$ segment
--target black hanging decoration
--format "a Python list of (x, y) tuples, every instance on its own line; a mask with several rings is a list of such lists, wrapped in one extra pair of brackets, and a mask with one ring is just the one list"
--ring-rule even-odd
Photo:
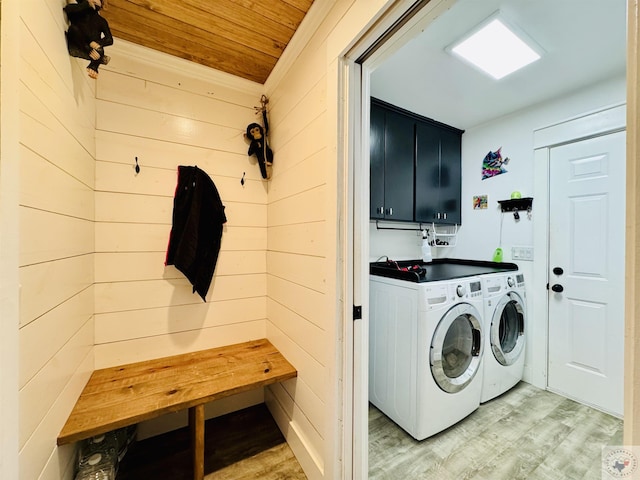
[(245, 176), (246, 172), (243, 172), (242, 178), (241, 178), (240, 182), (243, 187), (245, 183)]
[(108, 64), (110, 57), (105, 55), (104, 48), (113, 44), (113, 38), (107, 20), (100, 15), (100, 10), (108, 0), (79, 0), (62, 7), (69, 21), (69, 26), (66, 37), (69, 54), (75, 57), (86, 59), (90, 61), (86, 69), (90, 78), (97, 79), (99, 66)]
[(136, 175), (140, 173), (140, 167), (138, 163), (138, 158), (136, 155), (135, 160), (135, 169)]
[(264, 179), (270, 179), (271, 173), (269, 168), (273, 163), (273, 152), (268, 144), (268, 135), (269, 129), (267, 115), (267, 108), (268, 100), (266, 96), (262, 94), (260, 107), (254, 107), (257, 114), (262, 114), (263, 126), (257, 123), (252, 123), (247, 126), (245, 137), (250, 141), (248, 155), (255, 155), (257, 159), (261, 174)]

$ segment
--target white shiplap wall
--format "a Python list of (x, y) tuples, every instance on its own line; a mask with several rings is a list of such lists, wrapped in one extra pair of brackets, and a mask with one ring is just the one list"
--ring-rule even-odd
[[(253, 107), (258, 104), (263, 87), (120, 41), (111, 48), (112, 63), (102, 70), (97, 85), (96, 177), (95, 334), (97, 368), (207, 348), (265, 337), (266, 300), (267, 188), (254, 161), (247, 156), (248, 145), (243, 136), (247, 125), (257, 119)], [(224, 227), (221, 250), (206, 303), (193, 291), (190, 283), (175, 267), (164, 265), (171, 224), (178, 165), (196, 165), (209, 174), (221, 195), (228, 221)], [(143, 426), (142, 437), (170, 428), (168, 419), (166, 427), (155, 424)], [(263, 395), (262, 391), (244, 395), (243, 405), (262, 401)], [(134, 170), (136, 156), (140, 167), (139, 175)], [(245, 186), (240, 182), (245, 173)]]
[(297, 59), (293, 70), (276, 91), (270, 92), (271, 118), (274, 154), (274, 169), (269, 191), (267, 272), (268, 276), (268, 337), (298, 369), (298, 378), (272, 387), (267, 398), (270, 409), (280, 424), (290, 421), (293, 431), (287, 438), (309, 478), (323, 478), (331, 445), (327, 445), (327, 428), (333, 428), (328, 406), (333, 388), (330, 377), (333, 359), (333, 334), (335, 295), (327, 281), (330, 263), (335, 261), (335, 212), (328, 211), (335, 200), (328, 192), (336, 185), (328, 186), (328, 176), (332, 174), (328, 158), (326, 128), (326, 67), (320, 39), (316, 53), (306, 49)]
[(19, 276), (20, 280), (19, 379), (19, 458), (20, 480), (72, 478), (74, 446), (56, 448), (56, 437), (93, 367), (94, 303), (93, 281), (94, 271), (94, 226), (95, 116), (94, 83), (86, 76), (84, 62), (70, 57), (67, 52), (64, 36), (66, 26), (61, 1), (32, 0), (21, 5), (19, 29), (20, 33), (19, 136), (20, 177), (19, 186)]
[[(63, 44), (64, 19), (57, 4), (32, 9), (24, 13), (25, 81), (21, 103), (24, 164), (35, 177), (24, 176), (21, 235), (29, 238), (21, 252), (22, 309), (21, 354), (21, 408), (36, 419), (21, 417), (21, 478), (68, 478), (71, 448), (55, 449), (55, 438), (95, 360), (95, 368), (267, 336), (299, 369), (299, 378), (271, 388), (266, 400), (310, 479), (339, 477), (340, 460), (339, 382), (341, 353), (338, 243), (337, 78), (336, 57), (385, 5), (385, 1), (342, 0), (323, 5), (323, 18), (306, 38), (285, 71), (267, 87), (202, 73), (181, 61), (168, 65), (152, 52), (137, 50), (120, 41), (110, 48), (111, 65), (102, 68), (94, 105), (93, 83), (86, 80), (83, 63), (69, 58)], [(191, 293), (191, 287), (174, 268), (163, 265), (170, 224), (177, 165), (198, 165), (213, 177), (229, 214), (216, 275), (206, 303)], [(248, 159), (242, 134), (247, 124), (255, 119), (253, 109), (265, 87), (271, 99), (272, 145), (277, 154), (273, 180), (267, 184), (260, 179), (256, 164)], [(47, 354), (52, 339), (63, 344), (55, 354)], [(132, 168), (137, 155), (142, 171), (137, 176)], [(44, 408), (35, 400), (40, 394), (50, 406)], [(44, 182), (48, 193), (34, 187)], [(58, 395), (55, 385), (66, 386)], [(239, 185), (245, 171), (247, 184)]]
[[(345, 0), (314, 4), (305, 21), (311, 21), (316, 10), (323, 9), (320, 21), (308, 37), (304, 22), (288, 49), (297, 48), (295, 60), (288, 63), (287, 51), (281, 60), (285, 66), (276, 69), (265, 85), (270, 101), (274, 156), (274, 171), (269, 190), (267, 266), (268, 279), (267, 336), (298, 369), (298, 379), (273, 386), (268, 390), (267, 403), (309, 479), (351, 478), (351, 471), (343, 471), (342, 441), (351, 442), (351, 438), (344, 438), (340, 413), (343, 347), (341, 337), (343, 331), (341, 278), (342, 268), (339, 242), (342, 234), (338, 226), (342, 223), (341, 172), (338, 107), (339, 95), (337, 58), (363, 31), (384, 6), (382, 1)], [(304, 38), (304, 47), (297, 44)]]
[[(187, 87), (189, 74), (181, 81), (172, 59), (165, 57), (166, 66), (150, 65), (130, 57), (120, 57), (116, 51), (113, 64), (101, 73), (97, 89), (96, 236), (96, 363), (100, 367), (210, 347), (264, 336), (266, 281), (266, 188), (246, 153), (247, 147), (242, 135), (247, 124), (254, 120), (253, 106), (259, 103), (259, 93), (239, 80), (236, 89), (203, 82), (194, 88)], [(171, 224), (178, 165), (196, 165), (210, 175), (220, 193), (229, 220), (224, 228), (221, 251), (206, 303), (192, 291), (191, 285), (177, 269), (164, 263)], [(141, 170), (138, 175), (134, 170), (136, 156)], [(244, 187), (239, 181), (246, 171)]]

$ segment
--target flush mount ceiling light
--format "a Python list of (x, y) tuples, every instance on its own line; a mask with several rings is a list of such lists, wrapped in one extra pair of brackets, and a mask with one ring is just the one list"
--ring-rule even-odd
[(533, 42), (529, 39), (525, 42), (526, 37), (523, 33), (515, 34), (513, 27), (508, 27), (504, 20), (495, 15), (458, 41), (446, 49), (488, 74), (495, 79), (500, 79), (539, 59), (541, 50), (532, 46)]

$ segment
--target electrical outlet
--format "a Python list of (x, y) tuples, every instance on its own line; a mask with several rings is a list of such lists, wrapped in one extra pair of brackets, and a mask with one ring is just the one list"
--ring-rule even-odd
[(533, 247), (515, 246), (512, 249), (512, 260), (518, 260), (533, 261)]

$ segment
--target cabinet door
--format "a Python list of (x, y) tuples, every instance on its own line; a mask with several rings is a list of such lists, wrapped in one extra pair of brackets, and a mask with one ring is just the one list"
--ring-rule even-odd
[(385, 110), (375, 104), (371, 104), (370, 127), (370, 219), (384, 219), (385, 191), (384, 140)]
[(413, 221), (414, 209), (414, 120), (408, 117), (395, 112), (387, 111), (385, 121), (385, 219), (394, 220)]
[(440, 129), (436, 126), (425, 123), (416, 123), (416, 159), (415, 200), (415, 220), (419, 222), (437, 222), (437, 214), (440, 210), (440, 199), (439, 195), (440, 183)]
[(461, 133), (429, 123), (417, 123), (416, 128), (416, 191), (415, 220), (421, 222), (430, 222), (450, 224), (461, 224)]
[(461, 224), (461, 134), (458, 132), (442, 128), (440, 138), (440, 193), (439, 197), (442, 216), (441, 222), (451, 224)]

